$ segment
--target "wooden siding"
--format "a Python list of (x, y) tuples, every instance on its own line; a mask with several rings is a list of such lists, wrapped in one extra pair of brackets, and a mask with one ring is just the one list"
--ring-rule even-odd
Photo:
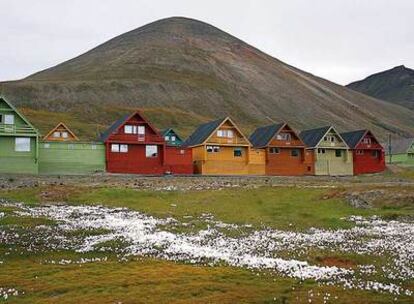
[[(369, 131), (353, 150), (353, 171), (355, 175), (371, 173), (376, 173), (381, 172), (385, 170), (385, 153), (383, 148), (376, 139)], [(372, 143), (364, 143), (365, 138), (369, 139)], [(373, 153), (377, 153), (374, 157)]]
[(173, 174), (193, 174), (192, 152), (192, 148), (186, 148), (170, 146), (166, 146), (166, 157), (165, 162), (166, 172), (169, 172)]
[[(38, 131), (11, 105), (2, 98), (0, 98), (0, 115), (13, 115), (14, 120), (12, 124), (5, 124), (4, 120), (0, 124), (0, 173), (7, 174), (38, 174)], [(16, 151), (15, 146), (16, 138), (22, 138), (22, 137), (30, 139), (30, 151), (26, 152), (22, 152)]]
[(167, 171), (164, 165), (164, 145), (157, 145), (158, 149), (158, 155), (155, 157), (146, 157), (146, 144), (128, 144), (128, 153), (123, 153), (111, 152), (111, 144), (108, 143), (106, 147), (107, 171), (111, 173), (121, 173), (159, 175), (163, 174)]
[[(307, 174), (307, 166), (305, 162), (305, 147), (303, 142), (299, 138), (297, 134), (286, 124), (271, 140), (266, 150), (266, 175), (295, 176), (299, 176)], [(290, 134), (290, 140), (277, 139), (280, 133)], [(279, 153), (271, 153), (271, 148), (279, 148)], [(293, 150), (298, 152), (297, 156), (292, 155)]]
[(30, 138), (30, 152), (15, 152), (15, 138), (17, 137), (11, 136), (0, 136), (0, 174), (38, 174), (38, 161), (36, 157), (36, 145), (37, 145), (35, 136)]
[(314, 169), (314, 175), (327, 175), (336, 176), (353, 175), (353, 156), (352, 151), (345, 149), (339, 149), (342, 151), (340, 157), (336, 157), (336, 149), (329, 148), (325, 148), (325, 153), (318, 153), (318, 149), (314, 149), (314, 158), (315, 162)]
[(39, 174), (60, 175), (78, 175), (91, 174), (97, 172), (105, 172), (105, 146), (101, 143), (85, 143), (75, 142), (71, 143), (63, 142), (41, 142), (39, 149)]

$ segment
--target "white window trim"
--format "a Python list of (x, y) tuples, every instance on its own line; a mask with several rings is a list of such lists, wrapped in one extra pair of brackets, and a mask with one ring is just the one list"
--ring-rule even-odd
[[(14, 115), (10, 114), (5, 114), (4, 117), (4, 124), (9, 125), (14, 125), (15, 123), (15, 119)], [(11, 122), (8, 120), (11, 119)]]

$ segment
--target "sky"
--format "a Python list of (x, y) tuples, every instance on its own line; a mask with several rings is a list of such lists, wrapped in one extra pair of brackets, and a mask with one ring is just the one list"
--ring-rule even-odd
[(414, 0), (236, 0), (211, 0), (207, 1), (191, 0), (43, 0), (0, 0), (0, 81), (20, 79), (40, 70), (50, 67), (72, 58), (118, 35), (159, 19), (174, 16), (183, 16), (207, 22), (243, 40), (276, 58), (313, 74), (344, 85), (374, 73), (400, 65), (414, 68)]

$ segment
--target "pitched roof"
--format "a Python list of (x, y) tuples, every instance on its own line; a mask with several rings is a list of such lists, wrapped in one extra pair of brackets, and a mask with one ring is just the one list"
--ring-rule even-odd
[[(403, 154), (407, 153), (410, 148), (414, 143), (414, 138), (402, 138), (400, 139), (393, 139), (391, 142), (391, 154)], [(388, 156), (390, 154), (388, 150), (388, 148), (386, 148), (385, 151)], [(388, 147), (388, 143), (384, 146)]]
[(323, 127), (302, 131), (299, 135), (299, 136), (308, 148), (309, 147), (316, 147), (321, 140), (324, 136), (332, 127), (330, 126), (327, 126)]
[(74, 140), (78, 141), (79, 140), (77, 136), (62, 122), (59, 122), (51, 131), (45, 135), (43, 139), (45, 140), (50, 136), (58, 129), (61, 127), (67, 131), (72, 136)]
[(183, 146), (189, 146), (187, 147), (199, 145), (206, 141), (211, 134), (228, 118), (226, 117), (227, 118), (223, 118), (206, 123), (201, 125), (187, 138), (183, 144)]
[(274, 124), (258, 128), (250, 135), (249, 139), (253, 146), (254, 147), (264, 147), (268, 145), (268, 144), (278, 131), (285, 126), (285, 123), (281, 123), (279, 124)]
[(160, 131), (160, 133), (162, 136), (166, 136), (170, 131), (173, 131), (175, 134), (175, 131), (171, 128), (166, 128), (168, 129), (164, 129)]
[(132, 116), (131, 114), (127, 114), (122, 117), (114, 122), (109, 128), (102, 133), (99, 139), (101, 141), (106, 141), (112, 133), (118, 129), (120, 127)]
[(342, 133), (340, 134), (341, 136), (349, 147), (353, 149), (353, 147), (354, 149), (357, 145), (362, 139), (369, 131), (367, 130), (356, 130), (358, 131), (354, 131)]

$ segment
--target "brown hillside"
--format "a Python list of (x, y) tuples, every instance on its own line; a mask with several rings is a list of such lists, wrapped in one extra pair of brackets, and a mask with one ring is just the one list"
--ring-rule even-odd
[(273, 121), (287, 121), (296, 128), (300, 129), (333, 123), (342, 131), (358, 128), (369, 128), (383, 137), (388, 131), (404, 135), (414, 135), (414, 112), (392, 104), (369, 97), (297, 69), (267, 55), (238, 39), (212, 26), (199, 21), (177, 17), (157, 21), (119, 36), (73, 59), (18, 81), (0, 83), (0, 92), (24, 110), (43, 131), (62, 119), (83, 137), (92, 137), (121, 114), (134, 108), (142, 108), (155, 120), (158, 127), (172, 126), (187, 135), (195, 125), (208, 119), (230, 115), (249, 132), (255, 126)]

